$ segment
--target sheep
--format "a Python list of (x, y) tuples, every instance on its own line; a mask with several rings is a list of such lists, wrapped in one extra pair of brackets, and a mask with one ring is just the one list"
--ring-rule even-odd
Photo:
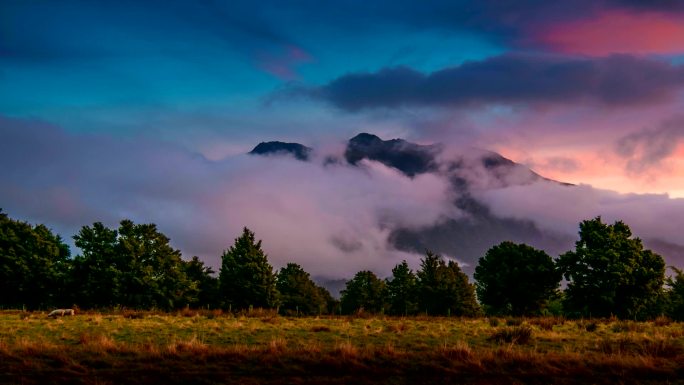
[(75, 315), (75, 313), (74, 309), (56, 309), (49, 313), (48, 316), (49, 317), (53, 318), (60, 317), (67, 315), (71, 316)]

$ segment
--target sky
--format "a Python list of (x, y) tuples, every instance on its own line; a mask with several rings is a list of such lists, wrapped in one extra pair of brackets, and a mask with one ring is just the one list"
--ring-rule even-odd
[[(0, 204), (11, 217), (47, 224), (68, 239), (82, 226), (99, 220), (113, 227), (123, 218), (156, 223), (186, 255), (199, 255), (213, 266), (244, 225), (253, 227), (278, 266), (291, 259), (308, 265), (314, 273), (338, 277), (361, 267), (385, 271), (402, 258), (417, 259), (386, 244), (392, 226), (419, 227), (457, 214), (447, 182), (430, 174), (411, 179), (376, 163), (362, 170), (306, 164), (290, 160), (258, 159), (244, 155), (259, 142), (274, 140), (301, 143), (332, 155), (343, 151), (345, 141), (363, 131), (388, 139), (402, 138), (421, 144), (442, 143), (450, 149), (479, 148), (495, 151), (551, 179), (581, 185), (583, 191), (561, 200), (553, 188), (536, 186), (528, 191), (490, 190), (480, 196), (498, 215), (526, 218), (561, 232), (576, 232), (577, 213), (630, 219), (641, 233), (681, 245), (677, 233), (684, 194), (684, 3), (678, 1), (602, 0), (435, 1), (371, 0), (327, 3), (315, 1), (167, 1), (3, 0), (0, 7)], [(570, 202), (582, 209), (553, 211), (550, 206), (525, 204), (531, 196), (550, 199), (548, 205), (562, 206)], [(348, 268), (330, 271), (341, 260)]]

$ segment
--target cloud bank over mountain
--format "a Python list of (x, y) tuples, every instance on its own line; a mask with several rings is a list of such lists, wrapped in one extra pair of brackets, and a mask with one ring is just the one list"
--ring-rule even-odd
[[(221, 252), (233, 242), (243, 226), (251, 227), (261, 239), (275, 267), (291, 261), (299, 263), (317, 277), (345, 278), (364, 268), (386, 275), (403, 258), (415, 267), (426, 247), (461, 261), (469, 272), (486, 249), (506, 239), (533, 244), (555, 254), (571, 248), (579, 221), (601, 215), (607, 220), (624, 219), (640, 237), (669, 252), (668, 262), (683, 267), (684, 263), (675, 253), (684, 248), (677, 230), (683, 227), (684, 200), (660, 195), (621, 194), (584, 185), (572, 186), (552, 181), (493, 152), (472, 148), (446, 152), (448, 144), (419, 146), (402, 140), (385, 141), (371, 135), (359, 136), (342, 146), (347, 152), (322, 152), (314, 147), (307, 162), (278, 150), (274, 156), (238, 155), (214, 161), (170, 143), (141, 138), (119, 138), (101, 134), (75, 135), (45, 122), (2, 117), (0, 121), (0, 163), (13, 166), (1, 168), (0, 203), (7, 214), (33, 222), (44, 222), (67, 239), (83, 226), (99, 220), (112, 227), (122, 218), (155, 223), (187, 257), (197, 255), (217, 268)], [(430, 167), (415, 167), (418, 160)]]

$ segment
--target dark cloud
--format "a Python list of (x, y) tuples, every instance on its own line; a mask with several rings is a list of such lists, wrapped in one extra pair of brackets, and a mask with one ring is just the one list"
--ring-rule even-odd
[(659, 167), (662, 161), (673, 155), (678, 145), (684, 142), (684, 116), (678, 116), (664, 122), (656, 128), (646, 129), (630, 134), (619, 139), (616, 145), (616, 153), (627, 160), (627, 171), (637, 173), (648, 170), (654, 167)]
[(625, 106), (656, 103), (668, 98), (684, 84), (684, 67), (653, 60), (624, 55), (613, 55), (609, 57), (591, 59), (533, 55), (506, 55), (476, 62), (467, 62), (462, 65), (426, 74), (404, 67), (384, 69), (374, 73), (361, 73), (344, 75), (321, 87), (298, 91), (328, 102), (340, 108), (351, 111), (374, 108), (392, 108), (404, 106), (452, 106), (476, 104), (542, 104), (592, 102), (610, 106)]

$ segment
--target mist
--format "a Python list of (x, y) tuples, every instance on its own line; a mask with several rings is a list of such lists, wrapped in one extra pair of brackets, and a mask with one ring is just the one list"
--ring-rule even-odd
[[(439, 158), (440, 170), (411, 177), (380, 163), (364, 159), (354, 167), (342, 161), (329, 163), (330, 157), (341, 159), (345, 139), (332, 137), (307, 163), (290, 157), (237, 155), (213, 160), (178, 145), (142, 137), (118, 137), (96, 134), (78, 135), (44, 122), (4, 118), (0, 135), (0, 161), (9, 166), (1, 169), (0, 201), (5, 212), (12, 217), (34, 223), (44, 223), (70, 242), (74, 256), (79, 253), (70, 240), (80, 227), (98, 221), (113, 228), (125, 217), (139, 223), (154, 223), (188, 259), (195, 254), (217, 270), (223, 250), (227, 249), (245, 226), (254, 231), (275, 268), (296, 261), (314, 276), (329, 279), (347, 278), (360, 270), (370, 270), (387, 277), (394, 265), (405, 259), (416, 269), (425, 248), (432, 248), (472, 268), (487, 249), (528, 222), (534, 235), (513, 240), (529, 241), (535, 247), (546, 248), (552, 236), (562, 240), (559, 247), (571, 247), (580, 221), (601, 215), (606, 221), (623, 219), (639, 237), (662, 242), (673, 250), (683, 247), (679, 230), (684, 227), (684, 200), (661, 195), (622, 194), (585, 185), (569, 186), (542, 179), (522, 165), (491, 171), (473, 162), (473, 157), (488, 153), (481, 150), (464, 151), (458, 176), (468, 181), (468, 190), (454, 188), (454, 174), (447, 171), (447, 163), (459, 157), (446, 143)], [(458, 237), (440, 234), (450, 246), (440, 250), (439, 245), (415, 244), (411, 247), (398, 247), (392, 235), (401, 230), (423, 235), (446, 223), (453, 227), (482, 220), (454, 204), (465, 194), (490, 212), (486, 220), (497, 225), (464, 228)], [(511, 231), (492, 234), (476, 233), (506, 227)], [(681, 266), (681, 262), (666, 255), (668, 262)]]

